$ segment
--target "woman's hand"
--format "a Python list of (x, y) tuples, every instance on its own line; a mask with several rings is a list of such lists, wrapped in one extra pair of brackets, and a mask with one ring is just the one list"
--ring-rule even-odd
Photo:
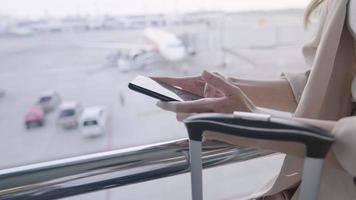
[[(178, 113), (192, 113), (215, 112), (228, 113), (238, 111), (253, 112), (256, 108), (252, 102), (243, 92), (240, 88), (234, 85), (220, 75), (204, 71), (200, 77), (193, 77), (195, 81), (202, 80), (201, 84), (205, 83), (210, 89), (214, 91), (218, 91), (220, 93), (215, 97), (210, 97), (197, 100), (193, 101), (181, 102), (158, 102), (158, 106), (165, 110), (166, 110)], [(187, 90), (186, 84), (190, 84), (187, 80), (187, 83), (176, 82), (167, 82), (167, 79), (163, 81), (183, 88)], [(200, 86), (193, 89), (202, 89), (202, 85), (199, 85)], [(180, 86), (176, 83), (180, 83)], [(206, 87), (204, 84), (204, 88)], [(188, 90), (192, 92), (192, 90)], [(177, 79), (173, 80), (176, 81)]]

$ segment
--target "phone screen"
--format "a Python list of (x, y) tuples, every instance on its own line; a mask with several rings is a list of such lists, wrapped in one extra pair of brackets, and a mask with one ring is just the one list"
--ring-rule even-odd
[(164, 101), (190, 101), (199, 99), (203, 98), (199, 96), (183, 90), (179, 88), (163, 83), (158, 82), (150, 78), (142, 76), (137, 76), (134, 80), (130, 82), (129, 87), (131, 89), (136, 91), (147, 95), (158, 99)]

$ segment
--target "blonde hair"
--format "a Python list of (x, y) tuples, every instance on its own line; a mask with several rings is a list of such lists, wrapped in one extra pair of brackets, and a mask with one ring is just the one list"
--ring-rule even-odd
[(325, 0), (311, 0), (311, 1), (307, 7), (304, 15), (304, 23), (305, 27), (307, 27), (310, 21), (310, 18), (312, 14)]

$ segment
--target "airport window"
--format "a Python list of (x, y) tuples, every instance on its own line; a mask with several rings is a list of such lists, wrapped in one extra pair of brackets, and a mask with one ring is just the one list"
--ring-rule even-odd
[[(309, 0), (219, 0), (201, 0), (197, 1), (185, 0), (55, 0), (51, 1), (41, 0), (0, 0), (0, 169), (76, 156), (161, 142), (187, 137), (186, 130), (173, 113), (162, 110), (155, 105), (158, 100), (138, 93), (128, 88), (128, 83), (138, 75), (149, 76), (191, 76), (198, 75), (205, 69), (240, 78), (267, 79), (279, 77), (282, 71), (301, 71), (306, 69), (300, 49), (306, 39), (311, 37), (315, 29), (313, 25), (306, 31), (303, 26), (303, 11)], [(96, 196), (103, 199), (111, 195), (106, 194)], [(157, 195), (151, 195), (153, 199), (158, 199)]]

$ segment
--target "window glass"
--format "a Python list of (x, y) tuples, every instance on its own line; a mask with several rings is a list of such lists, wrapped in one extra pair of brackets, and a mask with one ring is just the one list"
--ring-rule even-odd
[(39, 103), (44, 103), (49, 102), (52, 98), (49, 96), (44, 96), (46, 97), (42, 97), (39, 99)]
[[(303, 43), (311, 37), (316, 30), (313, 24), (305, 31), (303, 24), (303, 10), (309, 1), (301, 0), (142, 0), (0, 0), (0, 162), (0, 169), (80, 155), (155, 143), (186, 137), (186, 131), (182, 123), (177, 121), (175, 114), (160, 109), (155, 105), (157, 100), (128, 89), (128, 83), (138, 75), (149, 76), (173, 76), (178, 77), (199, 75), (204, 69), (219, 72), (224, 75), (245, 79), (278, 79), (282, 71), (301, 72), (308, 68), (304, 61), (301, 51)], [(75, 122), (57, 123), (58, 118), (74, 115), (75, 110), (70, 109), (59, 112), (59, 106), (72, 101), (78, 102), (83, 108)], [(104, 108), (103, 119), (89, 120), (94, 113), (85, 112), (96, 108)], [(83, 126), (93, 126), (99, 124), (103, 127), (99, 135), (93, 130), (83, 130)], [(90, 137), (91, 132), (96, 133), (96, 137)]]
[(64, 110), (61, 112), (59, 117), (62, 118), (63, 118), (75, 115), (75, 110), (73, 109), (67, 109), (65, 110)]

